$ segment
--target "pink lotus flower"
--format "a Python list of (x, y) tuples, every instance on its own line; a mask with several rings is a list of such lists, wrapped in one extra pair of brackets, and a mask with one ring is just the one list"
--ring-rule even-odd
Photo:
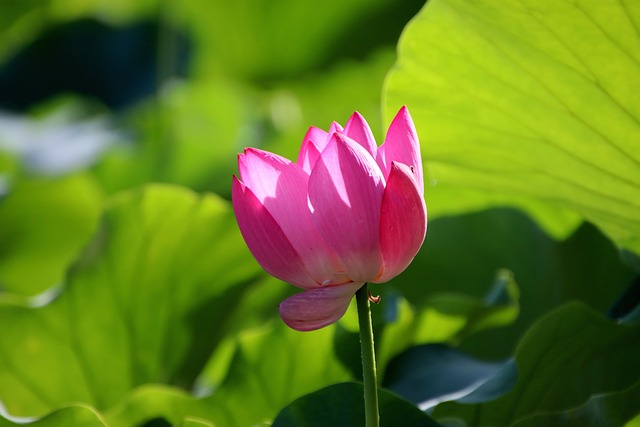
[(401, 273), (410, 263), (423, 243), (427, 226), (422, 167), (418, 138), (408, 110), (404, 106), (391, 123), (384, 144), (378, 148), (367, 122), (358, 112), (354, 113), (343, 128), (334, 122), (328, 132), (311, 126), (305, 137), (296, 163), (272, 153), (249, 147), (238, 158), (240, 179), (233, 177), (232, 200), (239, 228), (250, 250), (260, 265), (270, 274), (305, 290), (281, 302), (279, 309), (280, 315), (286, 324), (296, 330), (307, 331), (324, 327), (337, 321), (343, 316), (355, 292), (366, 282), (386, 282)]

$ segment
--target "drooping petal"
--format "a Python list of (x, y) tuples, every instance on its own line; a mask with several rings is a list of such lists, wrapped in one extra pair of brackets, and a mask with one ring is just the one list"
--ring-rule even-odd
[(374, 159), (376, 158), (377, 146), (375, 139), (369, 126), (363, 116), (359, 113), (355, 112), (346, 123), (343, 133), (364, 147)]
[(376, 159), (386, 179), (391, 171), (391, 163), (394, 161), (413, 167), (415, 177), (422, 195), (424, 194), (424, 187), (422, 161), (418, 136), (408, 110), (405, 105), (399, 111), (393, 120), (388, 130), (384, 143), (378, 150)]
[(300, 256), (296, 251), (279, 225), (268, 211), (249, 188), (234, 176), (232, 186), (232, 202), (239, 228), (249, 249), (259, 264), (270, 274), (284, 281), (305, 289), (310, 289), (317, 287), (317, 283), (308, 273)]
[(279, 312), (282, 318), (287, 325), (292, 328), (301, 331), (309, 331), (318, 329), (329, 325), (339, 320), (345, 313), (355, 293), (364, 283), (349, 283), (340, 285), (321, 287), (296, 294), (288, 298), (279, 305)]
[(336, 273), (345, 270), (337, 256), (324, 240), (314, 225), (309, 207), (307, 195), (309, 176), (296, 164), (285, 158), (266, 151), (254, 149), (247, 149), (239, 159), (239, 168), (245, 183), (276, 221), (293, 247), (300, 256), (310, 275), (319, 283), (334, 279)]
[(325, 240), (340, 258), (347, 269), (346, 273), (353, 281), (364, 282), (373, 280), (381, 270), (382, 264), (379, 235), (380, 208), (384, 191), (385, 180), (376, 162), (364, 148), (346, 136), (336, 132), (318, 160), (309, 178), (308, 192), (313, 222)]
[(401, 273), (410, 263), (420, 248), (424, 240), (427, 226), (427, 215), (425, 202), (415, 179), (415, 173), (407, 166), (401, 163), (393, 162), (382, 201), (380, 229), (381, 248), (383, 256), (383, 275), (375, 282), (386, 282)]

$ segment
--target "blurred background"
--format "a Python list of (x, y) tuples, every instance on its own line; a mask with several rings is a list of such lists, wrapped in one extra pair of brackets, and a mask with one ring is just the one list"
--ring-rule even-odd
[[(366, 117), (379, 143), (383, 140), (382, 91), (386, 76), (396, 60), (396, 47), (403, 29), (425, 3), (418, 0), (327, 0), (321, 7), (296, 0), (226, 2), (151, 0), (28, 0), (2, 3), (0, 11), (0, 190), (6, 200), (0, 208), (0, 289), (6, 298), (36, 295), (59, 283), (67, 267), (92, 235), (106, 200), (113, 194), (149, 183), (171, 183), (229, 198), (231, 175), (236, 172), (236, 154), (246, 146), (260, 147), (293, 158), (309, 125), (327, 128), (333, 120), (344, 123), (356, 109)], [(633, 279), (635, 257), (622, 255), (597, 229), (570, 212), (552, 211), (553, 220), (564, 223), (561, 234), (541, 228), (522, 212), (501, 206), (501, 201), (474, 203), (474, 193), (463, 187), (444, 192), (447, 182), (429, 182), (426, 194), (431, 218), (425, 248), (394, 288), (416, 305), (429, 304), (440, 291), (487, 298), (502, 268), (513, 273), (521, 294), (509, 296), (510, 303), (519, 304), (520, 317), (510, 328), (483, 332), (500, 336), (489, 346), (483, 334), (477, 334), (461, 343), (479, 356), (496, 358), (509, 355), (525, 329), (544, 312), (574, 298), (586, 301), (601, 312), (611, 309)], [(419, 129), (429, 172), (429, 129)]]
[(230, 175), (235, 171), (235, 154), (246, 146), (259, 146), (293, 156), (308, 126), (328, 127), (333, 120), (344, 122), (356, 109), (366, 116), (378, 137), (382, 128), (380, 99), (382, 82), (394, 59), (395, 47), (403, 27), (422, 6), (422, 0), (329, 2), (318, 8), (309, 3), (292, 1), (194, 2), (157, 1), (34, 1), (3, 3), (0, 39), (0, 149), (2, 153), (3, 180), (7, 186), (17, 175), (59, 176), (80, 170), (89, 170), (106, 194), (147, 182), (168, 182), (186, 185), (198, 191), (212, 191), (228, 197)]
[[(125, 202), (118, 194), (152, 183), (176, 184), (204, 196), (214, 193), (228, 200), (238, 153), (245, 147), (259, 147), (294, 159), (309, 125), (327, 129), (333, 120), (343, 123), (357, 110), (367, 119), (380, 145), (389, 119), (382, 114), (401, 106), (383, 105), (383, 85), (396, 60), (396, 49), (404, 27), (424, 6), (423, 0), (326, 0), (321, 3), (296, 0), (191, 1), (151, 0), (20, 0), (0, 3), (0, 323), (0, 331), (12, 360), (33, 360), (54, 366), (67, 353), (29, 346), (47, 341), (46, 327), (83, 328), (84, 362), (107, 382), (101, 357), (116, 346), (102, 331), (121, 323), (140, 334), (140, 353), (122, 351), (140, 371), (116, 386), (93, 383), (96, 398), (79, 386), (57, 401), (69, 379), (44, 365), (34, 383), (41, 380), (54, 397), (48, 403), (25, 385), (23, 399), (2, 376), (16, 369), (0, 357), (0, 396), (16, 415), (41, 415), (70, 400), (88, 402), (99, 409), (110, 408), (134, 387), (150, 383), (168, 384), (201, 395), (220, 386), (240, 403), (248, 393), (242, 372), (254, 369), (253, 358), (234, 371), (232, 361), (238, 332), (270, 321), (280, 327), (276, 304), (296, 290), (265, 276), (252, 260), (236, 232), (228, 204), (218, 209), (226, 214), (224, 222), (194, 221), (189, 209), (164, 223), (160, 217), (177, 204), (157, 189), (148, 205)], [(612, 318), (623, 317), (638, 301), (638, 257), (615, 246), (599, 229), (571, 210), (543, 208), (513, 195), (484, 200), (472, 187), (430, 178), (425, 192), (430, 215), (426, 243), (408, 270), (388, 285), (373, 288), (386, 302), (374, 308), (381, 368), (409, 345), (444, 342), (485, 360), (502, 360), (513, 355), (527, 329), (549, 312), (575, 299)], [(340, 376), (302, 375), (302, 387), (267, 405), (271, 415), (293, 398), (330, 383), (358, 377), (360, 367), (354, 320), (349, 314), (341, 324), (329, 329), (332, 336), (309, 346), (309, 358), (321, 348), (339, 361)], [(179, 332), (168, 327), (163, 345), (145, 347), (147, 334), (165, 314), (156, 308), (155, 287), (159, 282), (190, 290), (188, 302), (178, 308), (165, 301)], [(105, 321), (89, 309), (106, 288), (118, 286), (136, 291), (140, 284), (140, 297), (123, 292), (123, 304), (105, 308)], [(419, 128), (428, 176), (430, 154), (429, 129)], [(298, 336), (279, 330), (277, 338), (298, 351)], [(92, 268), (104, 261), (115, 273), (108, 281)], [(61, 292), (63, 283), (69, 286), (69, 298), (47, 306)], [(87, 308), (67, 317), (66, 301)], [(152, 352), (166, 359), (146, 371)], [(445, 141), (459, 159), (467, 154), (452, 141)], [(132, 246), (144, 248), (141, 265)], [(42, 320), (30, 320), (36, 310), (42, 306)], [(31, 373), (34, 367), (25, 362), (24, 372)], [(257, 348), (272, 348), (254, 340)]]

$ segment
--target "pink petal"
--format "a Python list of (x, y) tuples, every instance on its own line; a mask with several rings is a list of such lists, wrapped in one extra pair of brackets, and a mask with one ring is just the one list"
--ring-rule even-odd
[(416, 182), (414, 174), (408, 166), (400, 163), (393, 162), (383, 198), (381, 211), (380, 235), (383, 258), (383, 275), (375, 282), (386, 282), (401, 273), (410, 263), (420, 248), (424, 240), (427, 226), (427, 215), (425, 202)]
[(344, 269), (340, 263), (338, 258), (326, 243), (316, 229), (312, 219), (307, 197), (307, 187), (309, 176), (296, 164), (283, 157), (265, 151), (254, 149), (246, 149), (244, 155), (239, 156), (239, 168), (245, 184), (249, 188), (270, 214), (300, 257), (310, 275), (319, 283), (336, 278), (335, 274)]
[(413, 168), (415, 177), (419, 187), (420, 194), (424, 195), (424, 187), (422, 161), (421, 157), (419, 140), (412, 119), (406, 106), (401, 108), (393, 120), (388, 130), (384, 143), (378, 150), (376, 159), (386, 179), (391, 171), (391, 163), (394, 161), (402, 163)]
[(376, 162), (364, 148), (346, 136), (336, 133), (332, 138), (318, 160), (310, 176), (308, 192), (312, 211), (312, 218), (316, 227), (329, 245), (342, 260), (347, 270), (345, 274), (354, 282), (364, 282), (373, 280), (381, 270), (382, 264), (379, 235), (380, 208), (384, 191), (384, 178)]
[(359, 112), (355, 112), (346, 123), (343, 133), (364, 147), (374, 159), (376, 158), (377, 146), (375, 139), (368, 124), (364, 118)]
[(338, 123), (334, 121), (330, 126), (330, 128), (328, 133), (329, 139), (330, 139), (333, 134), (336, 133), (342, 133), (344, 130), (344, 128)]
[(295, 250), (276, 221), (250, 189), (234, 176), (232, 187), (232, 202), (239, 228), (249, 249), (259, 264), (270, 274), (284, 281), (305, 289), (311, 289), (318, 286), (316, 282), (307, 272), (301, 258)]
[(299, 152), (296, 164), (302, 167), (304, 171), (309, 175), (322, 150), (326, 145), (329, 135), (326, 131), (312, 126), (307, 132), (303, 140), (303, 143)]
[(318, 329), (329, 325), (339, 320), (345, 313), (355, 293), (364, 283), (349, 283), (347, 284), (322, 287), (307, 291), (291, 296), (281, 303), (279, 307), (279, 312), (284, 322), (290, 327), (299, 331), (309, 331)]

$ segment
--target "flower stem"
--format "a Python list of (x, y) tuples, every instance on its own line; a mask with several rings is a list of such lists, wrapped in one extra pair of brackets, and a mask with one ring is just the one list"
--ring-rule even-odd
[(368, 285), (364, 284), (356, 293), (356, 297), (358, 314), (363, 372), (365, 411), (366, 427), (379, 427), (379, 416), (377, 386), (377, 380), (375, 356), (371, 315), (369, 298)]

